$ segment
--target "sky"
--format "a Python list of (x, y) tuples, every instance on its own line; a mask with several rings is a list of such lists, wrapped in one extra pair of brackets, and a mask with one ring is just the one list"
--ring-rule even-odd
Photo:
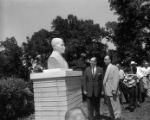
[[(100, 24), (100, 26), (104, 27), (106, 22), (111, 21), (117, 21), (117, 17), (110, 9), (108, 0), (0, 0), (0, 41), (6, 39), (6, 37), (10, 37), (14, 36), (18, 42), (18, 46), (22, 44), (22, 42), (26, 42), (26, 38), (27, 36), (32, 37), (33, 33), (38, 31), (43, 28), (49, 31), (51, 30), (51, 26), (52, 20), (56, 18), (57, 16), (61, 16), (63, 18), (67, 18), (68, 14), (72, 14), (76, 16), (77, 16), (78, 19), (84, 19), (82, 20), (91, 19), (96, 23)], [(109, 47), (113, 49), (114, 48), (113, 44), (109, 43)]]

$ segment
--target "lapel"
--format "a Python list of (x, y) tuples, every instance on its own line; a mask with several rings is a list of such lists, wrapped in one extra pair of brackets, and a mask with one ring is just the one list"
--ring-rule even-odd
[(111, 62), (108, 66), (104, 77), (103, 84), (105, 84), (110, 71), (111, 66), (112, 66)]
[(91, 76), (93, 76), (91, 67), (89, 67), (88, 70), (88, 74)]

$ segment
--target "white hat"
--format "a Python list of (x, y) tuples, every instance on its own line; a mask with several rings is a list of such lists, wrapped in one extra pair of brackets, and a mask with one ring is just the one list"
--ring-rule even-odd
[(134, 61), (131, 61), (130, 65), (131, 64), (138, 64)]

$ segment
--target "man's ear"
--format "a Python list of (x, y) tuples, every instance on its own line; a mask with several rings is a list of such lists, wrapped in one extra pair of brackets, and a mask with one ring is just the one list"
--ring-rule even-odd
[(53, 50), (57, 50), (57, 47), (56, 44), (53, 48)]

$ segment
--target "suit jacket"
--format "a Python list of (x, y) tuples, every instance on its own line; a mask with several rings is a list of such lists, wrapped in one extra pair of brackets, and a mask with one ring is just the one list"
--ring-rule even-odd
[(68, 69), (68, 65), (66, 61), (60, 53), (56, 51), (53, 51), (49, 58), (48, 59), (48, 69), (61, 68), (63, 68)]
[(114, 89), (117, 93), (118, 94), (119, 80), (119, 69), (115, 66), (111, 64), (109, 64), (106, 70), (103, 82), (104, 88), (104, 92), (106, 96), (113, 96), (112, 93), (112, 92)]
[(94, 76), (92, 73), (91, 67), (89, 67), (85, 69), (84, 76), (84, 80), (83, 87), (86, 92), (87, 92), (87, 96), (89, 97), (93, 97), (91, 96), (94, 95), (96, 97), (100, 96), (102, 89), (102, 85), (103, 81), (102, 83), (103, 77), (103, 69), (100, 67), (96, 67), (96, 71)]

